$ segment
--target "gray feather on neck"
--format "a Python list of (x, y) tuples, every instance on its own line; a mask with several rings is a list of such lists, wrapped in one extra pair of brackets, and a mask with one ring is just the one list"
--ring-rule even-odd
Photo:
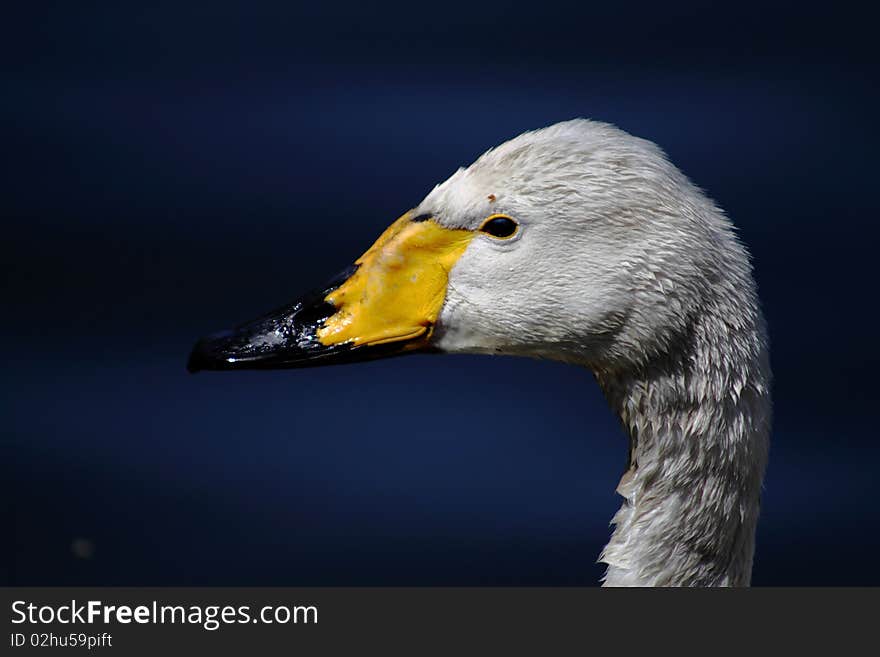
[(719, 253), (712, 272), (697, 287), (700, 294), (684, 331), (670, 339), (665, 351), (638, 367), (625, 371), (596, 370), (597, 380), (630, 437), (630, 464), (617, 490), (625, 502), (612, 520), (615, 530), (599, 559), (608, 565), (604, 586), (747, 586), (750, 582), (760, 491), (767, 459), (770, 418), (770, 377), (766, 334), (744, 250), (737, 244)]

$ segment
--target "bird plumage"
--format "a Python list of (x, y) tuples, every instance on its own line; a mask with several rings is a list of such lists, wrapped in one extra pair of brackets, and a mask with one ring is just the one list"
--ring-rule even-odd
[(444, 350), (514, 353), (574, 362), (591, 369), (630, 438), (630, 466), (617, 490), (626, 500), (614, 519), (615, 530), (600, 559), (607, 564), (606, 585), (745, 585), (749, 583), (761, 484), (766, 464), (770, 419), (770, 377), (766, 334), (747, 253), (726, 216), (652, 144), (606, 124), (577, 119), (525, 134), (492, 150), (433, 190), (416, 211), (434, 213), (439, 221), (462, 226), (490, 211), (501, 210), (522, 221), (524, 230), (539, 233), (519, 256), (489, 250), (498, 246), (484, 239), (484, 254), (471, 247), (451, 274), (438, 343)]

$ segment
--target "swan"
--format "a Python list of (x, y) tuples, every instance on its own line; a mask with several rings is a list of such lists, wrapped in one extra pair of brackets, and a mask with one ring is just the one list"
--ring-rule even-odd
[(761, 489), (767, 459), (771, 414), (768, 342), (748, 254), (726, 215), (651, 143), (605, 123), (578, 118), (526, 133), (490, 150), (434, 188), (420, 204), (395, 221), (351, 268), (296, 302), (235, 329), (205, 337), (192, 348), (189, 371), (318, 366), (423, 351), (517, 355), (563, 361), (590, 369), (629, 437), (629, 463), (616, 489), (624, 502), (612, 519), (613, 533), (598, 559), (605, 564), (604, 586), (749, 586)]

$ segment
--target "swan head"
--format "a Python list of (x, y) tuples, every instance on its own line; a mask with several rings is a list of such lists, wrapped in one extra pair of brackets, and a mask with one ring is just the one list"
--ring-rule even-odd
[(604, 123), (576, 119), (521, 135), (489, 151), (433, 189), (420, 204), (395, 221), (357, 262), (341, 275), (296, 302), (238, 328), (201, 339), (190, 356), (189, 370), (299, 367), (354, 361), (420, 351), (513, 354), (577, 362), (600, 370), (639, 365), (664, 350), (686, 329), (691, 315), (719, 285), (719, 271), (749, 274), (746, 257), (728, 258), (740, 250), (725, 218), (666, 158), (657, 146)]

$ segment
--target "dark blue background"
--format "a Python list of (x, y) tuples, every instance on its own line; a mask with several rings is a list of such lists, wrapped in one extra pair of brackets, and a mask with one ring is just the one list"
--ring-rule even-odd
[(413, 3), (233, 4), (211, 3), (38, 3), (4, 16), (3, 58), (2, 306), (3, 375), (4, 580), (19, 584), (593, 584), (602, 572), (596, 561), (618, 500), (612, 492), (626, 459), (626, 441), (588, 372), (552, 363), (497, 358), (425, 356), (309, 371), (186, 375), (184, 364), (193, 339), (285, 303), (353, 260), (387, 224), (460, 165), (522, 131), (580, 115), (600, 119), (655, 141), (732, 215), (752, 253), (773, 342), (776, 421), (754, 572), (755, 584), (880, 584), (877, 496), (877, 247), (875, 36), (857, 9), (817, 9), (798, 3), (708, 9), (704, 3)]

